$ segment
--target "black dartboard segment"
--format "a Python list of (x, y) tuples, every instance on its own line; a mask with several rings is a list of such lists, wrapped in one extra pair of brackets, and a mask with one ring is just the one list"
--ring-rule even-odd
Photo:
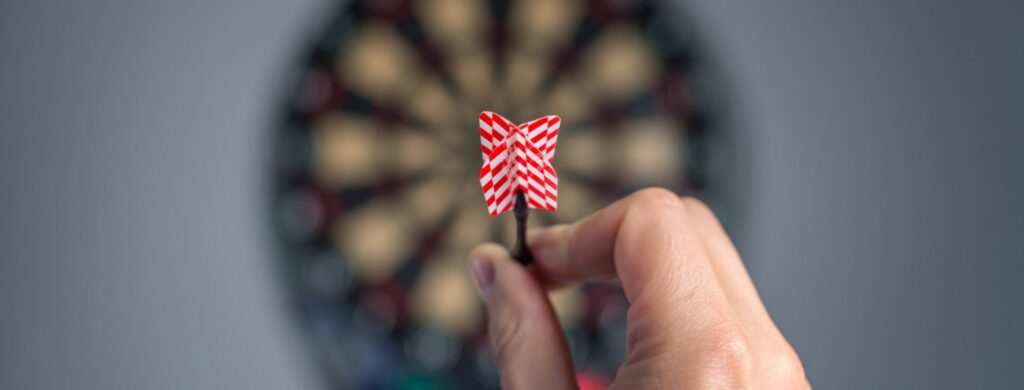
[[(482, 110), (492, 110), (518, 122), (552, 113), (563, 118), (554, 165), (559, 175), (559, 211), (531, 213), (530, 224), (536, 226), (576, 220), (636, 189), (655, 185), (694, 195), (704, 190), (708, 113), (697, 87), (694, 53), (683, 18), (650, 2), (623, 0), (535, 0), (513, 1), (459, 0), (359, 0), (343, 3), (296, 70), (275, 141), (274, 220), (283, 244), (281, 256), (301, 323), (331, 383), (338, 388), (496, 388), (496, 372), (488, 348), (484, 314), (465, 267), (465, 256), (474, 245), (488, 240), (512, 244), (512, 216), (489, 218), (477, 178), (481, 162), (477, 117)], [(623, 356), (626, 302), (617, 284), (601, 283), (556, 293), (551, 296), (572, 348), (582, 384), (599, 386), (612, 378)]]

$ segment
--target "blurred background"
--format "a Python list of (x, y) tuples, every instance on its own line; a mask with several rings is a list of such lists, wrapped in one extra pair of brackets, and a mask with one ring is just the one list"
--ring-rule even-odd
[[(1024, 229), (1024, 137), (1018, 111), (1024, 99), (1024, 50), (1018, 18), (1024, 7), (1010, 2), (779, 1), (768, 5), (696, 0), (657, 3), (660, 30), (626, 1), (588, 2), (564, 16), (588, 15), (590, 34), (527, 37), (542, 26), (500, 25), (513, 33), (464, 43), (458, 31), (432, 30), (430, 20), (474, 20), (467, 8), (402, 7), (398, 1), (368, 1), (362, 9), (322, 0), (288, 2), (4, 1), (0, 9), (0, 389), (120, 388), (341, 388), (374, 385), (360, 377), (384, 368), (409, 373), (404, 385), (465, 384), (445, 378), (448, 370), (486, 382), (486, 364), (470, 359), (477, 343), (475, 304), (442, 299), (432, 284), (457, 287), (461, 273), (444, 267), (406, 270), (420, 256), (435, 265), (455, 263), (476, 224), (472, 211), (453, 211), (453, 225), (429, 224), (434, 208), (419, 206), (405, 165), (370, 174), (349, 168), (385, 155), (415, 156), (408, 164), (444, 171), (425, 144), (474, 121), (474, 104), (459, 105), (454, 116), (427, 123), (399, 112), (440, 112), (436, 107), (415, 107), (408, 98), (454, 86), (476, 104), (492, 90), (508, 95), (485, 103), (521, 122), (541, 114), (579, 112), (578, 135), (564, 136), (555, 162), (559, 171), (602, 170), (581, 151), (671, 144), (691, 153), (621, 153), (611, 160), (633, 170), (562, 179), (577, 195), (559, 211), (582, 213), (631, 188), (656, 183), (706, 198), (723, 216), (773, 317), (801, 356), (813, 385), (822, 388), (1019, 388), (1024, 319), (1024, 251), (1017, 238)], [(579, 363), (599, 376), (615, 355), (600, 340), (616, 323), (595, 322), (612, 292), (588, 290), (567, 299), (567, 330), (579, 329)], [(467, 69), (522, 69), (514, 78), (453, 71), (449, 81), (432, 66), (381, 70), (376, 64), (444, 63), (455, 69), (475, 51), (507, 54)], [(529, 80), (549, 69), (572, 69), (540, 83), (591, 105), (561, 106), (518, 82), (488, 85), (478, 80)], [(592, 65), (626, 57), (625, 69), (669, 69), (650, 81)], [(412, 248), (358, 244), (412, 233), (429, 238)], [(474, 144), (457, 137), (458, 161), (472, 162)], [(543, 45), (559, 39), (576, 55), (547, 55)], [(439, 61), (357, 61), (361, 50), (372, 56)], [(384, 141), (364, 135), (383, 126), (394, 129)], [(456, 349), (451, 362), (419, 357)], [(345, 202), (336, 209), (309, 202), (326, 197)], [(381, 234), (351, 237), (349, 223)], [(311, 222), (337, 218), (328, 235)], [(423, 42), (395, 46), (393, 37), (422, 37)], [(404, 128), (436, 129), (424, 140)], [(351, 370), (353, 356), (372, 362)], [(515, 6), (486, 18), (516, 15)], [(409, 25), (409, 14), (422, 15), (422, 24)], [(332, 267), (320, 267), (326, 247)], [(624, 90), (650, 97), (631, 101)], [(443, 308), (417, 315), (416, 307)], [(437, 92), (426, 102), (446, 101)], [(489, 237), (505, 237), (500, 226)]]

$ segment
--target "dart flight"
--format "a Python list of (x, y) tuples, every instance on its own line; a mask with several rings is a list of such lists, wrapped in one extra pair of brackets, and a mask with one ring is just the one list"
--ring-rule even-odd
[(557, 197), (558, 179), (551, 162), (554, 152), (561, 119), (555, 115), (546, 116), (520, 125), (516, 125), (496, 113), (485, 111), (480, 114), (479, 121), (483, 162), (480, 174), (480, 181), (490, 216), (496, 216), (513, 208), (517, 192), (521, 190), (529, 208), (542, 209), (554, 211), (557, 207)]

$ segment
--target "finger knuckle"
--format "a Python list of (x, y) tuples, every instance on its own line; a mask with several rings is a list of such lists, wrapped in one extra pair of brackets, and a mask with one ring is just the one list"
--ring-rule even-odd
[(678, 204), (679, 200), (678, 195), (667, 189), (659, 187), (649, 187), (637, 191), (630, 196), (630, 205), (635, 208), (654, 209), (660, 209), (669, 206), (674, 206)]
[(711, 226), (718, 225), (719, 221), (712, 209), (707, 204), (700, 200), (692, 197), (685, 197), (681, 199), (681, 203), (685, 206), (689, 218), (696, 224), (706, 226)]
[(769, 361), (771, 376), (777, 379), (777, 388), (800, 389), (810, 388), (803, 365), (798, 356), (791, 348), (786, 348), (785, 350), (777, 354)]
[(707, 334), (708, 347), (703, 362), (707, 368), (705, 382), (723, 385), (728, 388), (748, 388), (753, 385), (753, 381), (755, 370), (755, 359), (752, 346), (741, 330), (724, 327)]
[(686, 206), (687, 210), (691, 211), (698, 214), (708, 216), (713, 216), (714, 214), (710, 207), (704, 202), (696, 198), (692, 197), (681, 197), (681, 202)]
[(680, 201), (676, 194), (664, 188), (651, 187), (640, 190), (636, 192), (627, 198), (627, 217), (624, 219), (630, 219), (645, 223), (654, 223), (679, 217), (679, 213), (682, 209)]
[[(663, 188), (652, 187), (639, 190), (626, 199), (624, 215), (621, 220), (615, 242), (615, 259), (622, 265), (636, 261), (642, 261), (645, 257), (633, 255), (654, 250), (663, 251), (666, 255), (675, 254), (682, 248), (681, 243), (694, 238), (685, 223), (685, 210), (677, 195), (671, 191)], [(650, 267), (643, 266), (639, 269), (647, 269)], [(623, 266), (628, 271), (629, 266)]]

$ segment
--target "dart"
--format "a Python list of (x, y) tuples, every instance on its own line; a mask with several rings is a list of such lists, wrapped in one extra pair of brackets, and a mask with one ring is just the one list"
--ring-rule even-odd
[(516, 244), (512, 252), (514, 259), (527, 266), (533, 259), (524, 240), (529, 208), (553, 211), (557, 209), (557, 198), (558, 178), (551, 163), (561, 120), (554, 114), (518, 125), (493, 112), (485, 111), (480, 114), (479, 121), (483, 162), (480, 174), (480, 182), (488, 210), (491, 218), (512, 209), (516, 220)]

